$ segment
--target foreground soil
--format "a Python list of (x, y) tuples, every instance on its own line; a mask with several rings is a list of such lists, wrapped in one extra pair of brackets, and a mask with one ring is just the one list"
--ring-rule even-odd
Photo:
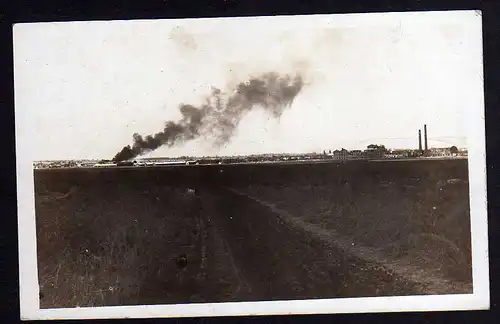
[[(286, 169), (257, 177), (237, 169), (181, 171), (194, 176), (184, 186), (177, 171), (127, 171), (66, 173), (60, 172), (35, 174), (38, 267), (41, 308), (268, 300), (377, 296), (471, 292), (470, 223), (467, 179), (462, 165), (453, 164), (447, 169), (436, 163), (419, 169), (399, 164), (398, 168), (372, 167), (376, 173), (360, 167), (367, 175), (359, 176), (354, 165), (345, 170), (333, 172), (330, 179), (317, 167), (295, 173)], [(438, 278), (437, 284), (430, 283), (427, 277)], [(239, 174), (240, 178), (231, 185), (230, 179)]]
[[(60, 192), (51, 191), (39, 184), (36, 197), (38, 270), (42, 308), (73, 307), (200, 302), (238, 300), (239, 279), (232, 266), (227, 263), (228, 253), (226, 244), (213, 228), (200, 217), (200, 207), (192, 193), (185, 188), (176, 188), (155, 186), (113, 185), (103, 183), (93, 186), (74, 186), (67, 188), (59, 187)], [(182, 260), (184, 256), (187, 261), (184, 268)]]

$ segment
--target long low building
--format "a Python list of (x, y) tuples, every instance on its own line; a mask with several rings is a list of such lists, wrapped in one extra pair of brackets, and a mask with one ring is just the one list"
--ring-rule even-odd
[(185, 165), (186, 163), (186, 161), (157, 161), (159, 162), (154, 162), (154, 165)]
[(98, 163), (93, 165), (95, 167), (113, 167), (118, 165), (115, 163)]

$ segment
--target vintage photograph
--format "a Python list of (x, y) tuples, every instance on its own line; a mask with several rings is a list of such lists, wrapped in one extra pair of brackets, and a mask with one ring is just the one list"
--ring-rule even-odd
[[(224, 307), (232, 307), (232, 314), (272, 314), (315, 311), (313, 306), (282, 304), (273, 310), (276, 301), (350, 300), (352, 312), (368, 310), (356, 299), (407, 296), (448, 298), (447, 308), (488, 308), (488, 287), (481, 22), (479, 11), (376, 14), (34, 23), (14, 25), (14, 46), (22, 305), (50, 317), (66, 317), (65, 308), (90, 312), (104, 306), (186, 305), (186, 313), (164, 313), (168, 316), (210, 315), (202, 306), (209, 303), (224, 316)], [(397, 306), (397, 299), (386, 299), (386, 312)], [(318, 312), (328, 312), (328, 304), (319, 304)], [(136, 313), (120, 312), (121, 316), (147, 316)], [(257, 308), (235, 309), (239, 303)]]

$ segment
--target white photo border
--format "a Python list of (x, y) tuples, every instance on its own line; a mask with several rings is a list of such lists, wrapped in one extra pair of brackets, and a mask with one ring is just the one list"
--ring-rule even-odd
[[(22, 320), (53, 319), (157, 318), (166, 317), (196, 317), (297, 314), (358, 313), (488, 309), (490, 301), (489, 282), (487, 208), (486, 183), (486, 163), (484, 110), (469, 109), (467, 113), (468, 121), (468, 150), (473, 276), (473, 293), (456, 295), (408, 296), (348, 298), (282, 301), (239, 302), (167, 305), (150, 305), (53, 309), (40, 309), (37, 267), (35, 213), (33, 171), (33, 160), (30, 153), (30, 140), (29, 116), (24, 115), (19, 105), (20, 99), (17, 89), (23, 85), (17, 83), (15, 78), (15, 99), (18, 213), (19, 243), (20, 307)], [(354, 27), (363, 24), (374, 24), (378, 26), (414, 16), (424, 20), (438, 15), (444, 20), (454, 21), (474, 30), (478, 37), (474, 55), (477, 57), (477, 76), (476, 89), (470, 89), (479, 93), (478, 102), (484, 107), (482, 44), (482, 16), (480, 11), (461, 11), (380, 13), (289, 16), (265, 17), (182, 19), (182, 23), (201, 22), (207, 19), (226, 19), (254, 21), (265, 20), (294, 24), (297, 19), (301, 19), (301, 23), (317, 23), (321, 21), (329, 26)], [(14, 24), (14, 70), (19, 63), (16, 57), (16, 36), (19, 30), (30, 24)], [(93, 23), (110, 23), (108, 22), (89, 22)]]

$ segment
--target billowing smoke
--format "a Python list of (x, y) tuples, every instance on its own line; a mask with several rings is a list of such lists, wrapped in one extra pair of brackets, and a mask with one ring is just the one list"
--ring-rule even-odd
[(137, 133), (133, 135), (133, 146), (127, 145), (112, 159), (116, 162), (132, 159), (137, 156), (147, 153), (165, 145), (170, 147), (203, 136), (211, 140), (214, 147), (219, 147), (229, 142), (240, 122), (247, 112), (255, 108), (260, 108), (270, 113), (272, 117), (279, 118), (285, 109), (291, 106), (292, 102), (303, 87), (303, 80), (300, 75), (292, 76), (269, 72), (239, 84), (231, 93), (225, 94), (219, 89), (214, 88), (203, 104), (199, 107), (183, 104), (178, 107), (183, 117), (178, 122), (168, 121), (162, 131), (152, 135), (143, 136)]

